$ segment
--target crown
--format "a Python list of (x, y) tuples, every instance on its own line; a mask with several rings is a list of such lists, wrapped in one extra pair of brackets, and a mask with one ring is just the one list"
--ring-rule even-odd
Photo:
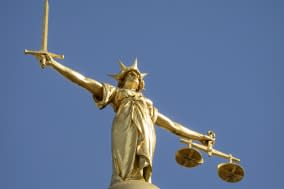
[(142, 81), (144, 78), (147, 74), (148, 73), (141, 73), (139, 69), (138, 68), (138, 60), (136, 57), (135, 60), (134, 60), (132, 65), (128, 67), (120, 60), (119, 60), (118, 64), (119, 62), (120, 68), (120, 72), (116, 74), (109, 74), (109, 76), (110, 76), (119, 82), (123, 80), (125, 76), (125, 74), (126, 74), (130, 71), (135, 71), (139, 76)]

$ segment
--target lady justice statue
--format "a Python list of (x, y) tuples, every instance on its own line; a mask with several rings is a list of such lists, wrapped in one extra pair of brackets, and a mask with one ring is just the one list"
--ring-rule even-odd
[[(188, 167), (193, 167), (202, 163), (202, 159), (197, 151), (190, 146), (206, 151), (210, 155), (217, 155), (230, 160), (230, 163), (220, 165), (219, 172), (219, 176), (224, 180), (231, 182), (238, 182), (243, 176), (243, 171), (241, 167), (233, 162), (233, 160), (239, 162), (240, 160), (232, 156), (213, 149), (212, 146), (215, 140), (215, 136), (210, 132), (206, 135), (190, 130), (173, 121), (158, 111), (151, 101), (143, 95), (145, 73), (141, 73), (138, 67), (138, 62), (136, 58), (131, 66), (126, 66), (120, 60), (120, 72), (111, 76), (117, 81), (117, 86), (103, 83), (87, 77), (65, 66), (54, 60), (54, 58), (63, 59), (63, 55), (54, 54), (47, 50), (48, 16), (48, 0), (45, 0), (43, 29), (42, 46), (41, 50), (35, 51), (25, 50), (25, 54), (30, 54), (35, 56), (40, 62), (42, 68), (48, 67), (52, 68), (69, 80), (85, 89), (91, 93), (98, 107), (102, 109), (108, 105), (112, 106), (115, 113), (112, 125), (112, 168), (111, 189), (128, 189), (133, 188), (137, 189), (141, 188), (145, 189), (158, 188), (151, 184), (152, 164), (156, 142), (155, 125), (162, 127), (180, 137), (183, 138), (183, 142), (189, 144), (190, 149), (184, 149), (177, 153), (177, 162), (182, 165)], [(197, 140), (203, 144), (192, 143), (191, 140)]]
[(145, 73), (141, 73), (137, 66), (137, 58), (131, 66), (127, 67), (120, 60), (120, 72), (111, 76), (118, 82), (117, 87), (106, 83), (102, 83), (90, 78), (86, 77), (79, 73), (63, 65), (56, 61), (47, 54), (41, 56), (40, 62), (45, 62), (45, 66), (53, 68), (69, 80), (88, 90), (93, 96), (98, 108), (102, 109), (108, 105), (112, 106), (115, 113), (112, 125), (112, 174), (111, 185), (124, 181), (131, 180), (139, 180), (151, 183), (152, 168), (152, 164), (156, 142), (155, 125), (162, 127), (181, 137), (189, 139), (197, 140), (203, 143), (214, 140), (213, 138), (188, 129), (173, 121), (158, 111), (151, 101), (143, 95)]

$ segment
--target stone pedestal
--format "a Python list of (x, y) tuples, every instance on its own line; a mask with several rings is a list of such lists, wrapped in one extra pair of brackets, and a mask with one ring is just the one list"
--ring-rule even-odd
[(130, 180), (130, 181), (119, 182), (119, 183), (113, 185), (108, 189), (159, 189), (158, 187), (152, 184), (147, 182), (141, 181)]

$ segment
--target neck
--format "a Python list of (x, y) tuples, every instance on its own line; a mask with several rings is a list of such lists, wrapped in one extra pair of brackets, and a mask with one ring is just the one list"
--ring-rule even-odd
[(122, 87), (125, 89), (128, 89), (133, 91), (137, 91), (137, 86), (135, 84), (129, 83), (124, 83), (126, 84)]
[(123, 88), (128, 90), (135, 91), (136, 93), (137, 90), (131, 87), (123, 87)]

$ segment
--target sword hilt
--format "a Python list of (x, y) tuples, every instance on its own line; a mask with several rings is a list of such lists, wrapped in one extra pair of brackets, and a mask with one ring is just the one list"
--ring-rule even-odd
[(41, 68), (43, 68), (43, 70), (46, 66), (46, 59), (41, 57), (43, 56), (42, 55), (50, 56), (51, 58), (64, 59), (64, 55), (52, 53), (47, 51), (37, 51), (29, 50), (25, 49), (24, 52), (25, 54), (29, 54), (34, 56), (40, 60)]

